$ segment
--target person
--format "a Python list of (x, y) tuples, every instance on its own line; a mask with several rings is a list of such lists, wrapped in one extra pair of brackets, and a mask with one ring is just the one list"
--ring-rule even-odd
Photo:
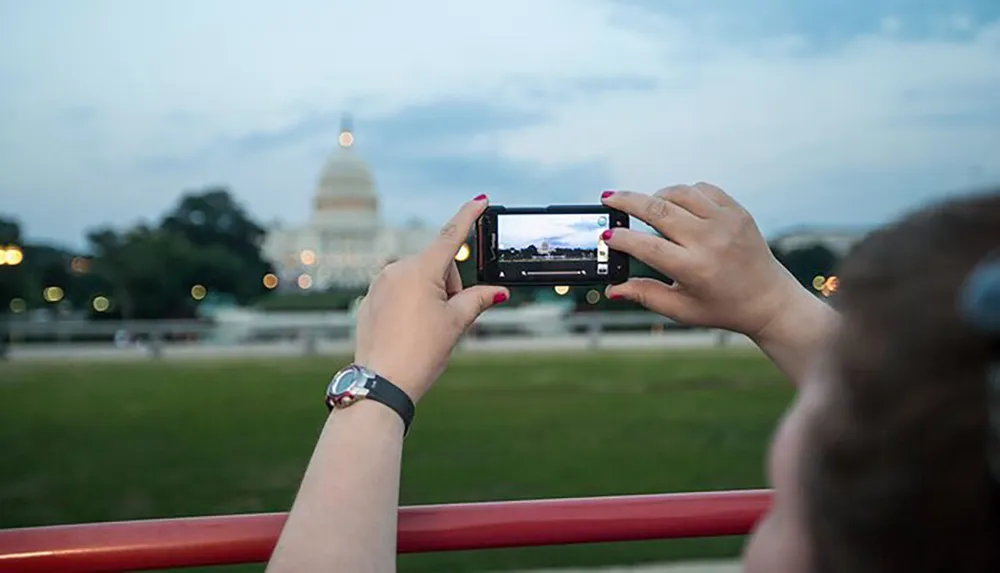
[[(1000, 246), (1000, 191), (961, 199), (928, 207), (866, 237), (842, 265), (834, 309), (801, 287), (775, 259), (750, 214), (717, 186), (702, 183), (669, 187), (651, 195), (620, 191), (603, 193), (602, 201), (649, 224), (666, 238), (617, 228), (607, 238), (609, 245), (651, 265), (676, 281), (671, 285), (641, 277), (607, 288), (608, 297), (623, 297), (681, 322), (730, 330), (749, 336), (796, 385), (798, 395), (774, 435), (767, 464), (774, 502), (744, 546), (743, 568), (752, 573), (986, 572), (1000, 570), (1000, 472), (990, 472), (990, 457), (1000, 460), (1000, 449), (990, 430), (988, 368), (1000, 360), (995, 337), (970, 325), (956, 309), (968, 276)], [(329, 416), (269, 564), (269, 571), (394, 571), (396, 555), (396, 524), (402, 443), (410, 413), (374, 400), (361, 400)], [(479, 285), (463, 290), (452, 258), (488, 201), (482, 196), (464, 205), (424, 254), (389, 266), (374, 282), (359, 310), (355, 361), (389, 381), (416, 403), (430, 389), (463, 331), (483, 311), (509, 296), (503, 287)]]

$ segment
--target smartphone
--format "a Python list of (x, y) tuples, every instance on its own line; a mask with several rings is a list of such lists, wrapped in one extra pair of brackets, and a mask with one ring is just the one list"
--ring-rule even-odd
[(519, 207), (489, 206), (479, 220), (477, 226), (477, 264), (478, 282), (485, 284), (512, 286), (559, 286), (619, 284), (629, 279), (629, 258), (624, 252), (611, 250), (600, 236), (608, 229), (629, 227), (629, 216), (623, 212), (601, 205), (558, 205), (545, 207)]

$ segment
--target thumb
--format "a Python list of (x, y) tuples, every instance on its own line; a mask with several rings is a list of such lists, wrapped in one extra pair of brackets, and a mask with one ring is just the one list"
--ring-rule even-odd
[(611, 299), (623, 298), (637, 303), (652, 311), (672, 319), (680, 320), (679, 315), (685, 314), (686, 302), (682, 294), (672, 287), (658, 280), (649, 278), (633, 278), (621, 284), (609, 286), (606, 290), (606, 296)]
[(509, 299), (509, 291), (503, 287), (483, 285), (476, 285), (461, 291), (450, 298), (448, 303), (459, 315), (465, 328), (470, 326), (482, 312), (494, 305), (504, 302)]

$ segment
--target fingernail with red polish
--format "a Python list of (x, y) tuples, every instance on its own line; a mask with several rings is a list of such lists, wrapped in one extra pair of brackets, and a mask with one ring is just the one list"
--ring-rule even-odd
[(605, 199), (611, 196), (616, 192), (612, 190), (606, 190), (602, 192), (601, 197), (603, 199)]
[(475, 201), (482, 201), (487, 199), (489, 197), (485, 194), (481, 194), (472, 199)]
[(499, 292), (494, 295), (493, 300), (493, 304), (499, 304), (504, 302), (508, 299), (508, 295), (503, 292)]
[(613, 294), (608, 295), (607, 299), (608, 298), (610, 300), (618, 300), (622, 298), (622, 295), (613, 293)]
[(604, 241), (607, 241), (611, 239), (613, 235), (613, 229), (607, 229), (609, 230), (605, 230), (601, 235), (601, 239)]

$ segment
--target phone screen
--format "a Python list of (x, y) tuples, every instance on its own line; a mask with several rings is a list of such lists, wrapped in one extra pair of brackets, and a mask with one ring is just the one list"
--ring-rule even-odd
[(495, 215), (492, 265), (487, 265), (486, 273), (493, 282), (513, 284), (572, 284), (617, 282), (624, 258), (621, 253), (612, 252), (600, 235), (613, 226), (612, 213), (606, 212), (500, 212)]

